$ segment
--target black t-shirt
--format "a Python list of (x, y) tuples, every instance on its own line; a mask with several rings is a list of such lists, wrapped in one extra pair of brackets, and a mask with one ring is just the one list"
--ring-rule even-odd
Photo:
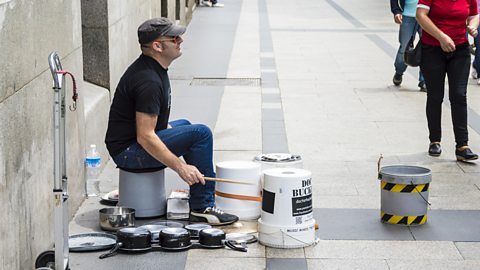
[(141, 112), (158, 115), (155, 131), (161, 130), (167, 128), (170, 111), (171, 99), (171, 92), (169, 78), (166, 70), (157, 61), (150, 57), (142, 54), (135, 62), (131, 64), (120, 80), (116, 90), (110, 111), (107, 131), (105, 141), (108, 151), (112, 157), (116, 156), (129, 146), (136, 142), (136, 112)]

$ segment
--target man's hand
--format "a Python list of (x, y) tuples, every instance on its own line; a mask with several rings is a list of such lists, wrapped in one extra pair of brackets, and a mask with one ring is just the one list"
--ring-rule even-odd
[(201, 174), (195, 166), (190, 165), (186, 164), (183, 164), (177, 171), (178, 175), (189, 185), (192, 185), (198, 183), (205, 184), (205, 181), (202, 174)]
[(395, 13), (394, 18), (395, 23), (400, 24), (402, 24), (403, 20), (403, 18), (402, 14), (396, 14)]
[(448, 35), (444, 34), (443, 33), (442, 38), (439, 39), (439, 40), (441, 47), (444, 52), (451, 52), (455, 51), (456, 47), (454, 42)]
[(469, 34), (473, 37), (476, 37), (478, 35), (478, 31), (477, 28), (471, 27), (472, 26), (467, 26), (467, 30)]

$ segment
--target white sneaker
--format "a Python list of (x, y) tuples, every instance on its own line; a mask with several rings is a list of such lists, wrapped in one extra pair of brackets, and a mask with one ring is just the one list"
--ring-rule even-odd
[(475, 70), (475, 66), (474, 68), (472, 63), (472, 70), (471, 75), (473, 79), (478, 79), (478, 74), (476, 68)]
[(212, 7), (212, 2), (211, 2), (207, 0), (206, 1), (202, 0), (201, 3), (204, 7), (205, 6)]
[(220, 7), (220, 8), (224, 7), (224, 4), (220, 3), (216, 2), (218, 3), (213, 4), (213, 7)]

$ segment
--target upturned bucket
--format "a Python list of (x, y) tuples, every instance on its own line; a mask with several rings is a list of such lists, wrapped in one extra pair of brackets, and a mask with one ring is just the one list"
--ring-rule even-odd
[(410, 226), (413, 225), (421, 225), (427, 222), (427, 216), (429, 189), (430, 184), (432, 180), (432, 174), (430, 169), (417, 166), (401, 165), (384, 166), (379, 170), (378, 177), (380, 181), (381, 195), (381, 221), (385, 223), (404, 225)]

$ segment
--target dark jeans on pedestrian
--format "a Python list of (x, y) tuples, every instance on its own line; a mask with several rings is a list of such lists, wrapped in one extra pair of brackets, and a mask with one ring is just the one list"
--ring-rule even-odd
[(442, 105), (445, 87), (445, 76), (448, 75), (449, 96), (453, 126), (456, 144), (457, 148), (468, 145), (467, 112), (467, 87), (470, 65), (470, 61), (469, 44), (456, 45), (456, 50), (451, 53), (443, 52), (440, 46), (433, 46), (422, 44), (422, 52), (421, 69), (424, 76), (427, 88), (427, 99), (426, 110), (429, 132), (429, 138), (431, 142), (437, 141), (441, 141), (441, 119)]
[[(479, 72), (480, 72), (480, 35), (478, 35), (474, 38), (475, 50), (475, 55), (473, 63), (473, 67)], [(480, 27), (478, 29), (480, 32)]]
[[(418, 23), (416, 23), (416, 18), (414, 17), (403, 16), (403, 21), (399, 28), (399, 41), (400, 45), (397, 52), (394, 64), (395, 68), (395, 72), (403, 75), (407, 68), (404, 59), (404, 53), (413, 34), (413, 33), (418, 32), (421, 36), (421, 29)], [(425, 81), (424, 80), (421, 70), (419, 73), (419, 82)]]
[[(187, 164), (195, 166), (204, 176), (211, 177), (215, 177), (215, 173), (213, 167), (213, 143), (212, 132), (207, 126), (200, 124), (192, 124), (187, 120), (182, 119), (170, 122), (171, 128), (157, 131), (156, 133), (169, 150), (178, 157), (182, 156)], [(131, 169), (135, 170), (140, 169), (164, 169), (166, 166), (146, 152), (138, 143), (134, 143), (118, 155), (112, 158), (119, 168), (128, 170)], [(202, 209), (208, 207), (213, 207), (215, 203), (214, 193), (215, 193), (215, 181), (206, 181), (206, 185), (198, 184), (190, 185), (190, 209)]]

